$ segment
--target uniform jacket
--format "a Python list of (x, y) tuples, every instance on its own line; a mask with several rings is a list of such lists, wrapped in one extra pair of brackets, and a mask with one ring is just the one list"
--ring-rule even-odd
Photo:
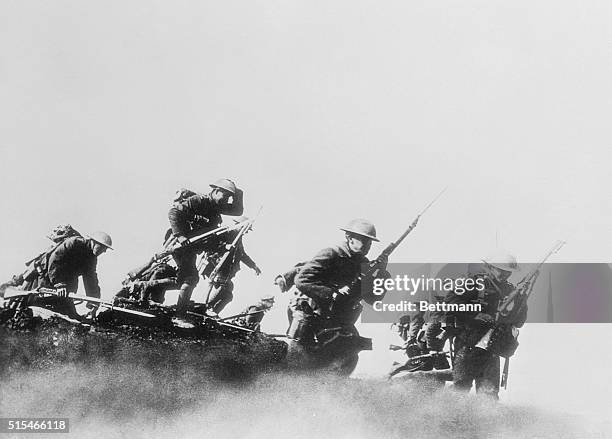
[(87, 296), (100, 297), (100, 290), (96, 270), (97, 262), (97, 258), (93, 253), (91, 247), (86, 239), (82, 237), (73, 237), (67, 239), (61, 244), (50, 254), (47, 265), (48, 269), (48, 277), (52, 285), (65, 284), (68, 291), (72, 292), (76, 292), (78, 288), (78, 277), (82, 276)]
[[(317, 254), (313, 259), (304, 264), (295, 277), (295, 284), (299, 291), (305, 295), (321, 302), (328, 302), (332, 300), (334, 294), (343, 287), (351, 284), (360, 274), (362, 270), (361, 264), (367, 263), (368, 259), (361, 255), (351, 253), (346, 242), (336, 246), (324, 249)], [(350, 295), (357, 295), (358, 291), (351, 291)]]
[[(322, 311), (329, 309), (335, 293), (344, 287), (349, 286), (358, 278), (369, 261), (365, 256), (352, 253), (345, 242), (339, 245), (322, 250), (311, 260), (305, 263), (299, 270), (295, 278), (295, 285), (299, 291), (299, 295), (305, 295), (316, 303), (318, 309)], [(372, 286), (372, 278), (363, 278), (361, 282), (357, 282), (347, 295), (341, 295), (336, 298), (335, 308), (337, 311), (333, 314), (340, 314), (349, 313), (359, 305), (360, 299), (370, 303), (381, 298), (372, 294), (372, 288), (366, 288), (367, 285)], [(381, 276), (388, 276), (386, 270)]]
[(278, 275), (276, 279), (283, 277), (282, 278), (284, 279), (286, 288), (283, 292), (290, 290), (295, 284), (295, 279), (302, 267), (306, 263), (301, 262), (296, 264), (293, 268), (286, 272)]
[(236, 194), (233, 197), (233, 203), (226, 205), (218, 205), (213, 202), (209, 195), (195, 194), (183, 200), (177, 201), (169, 211), (168, 216), (171, 228), (173, 234), (189, 237), (196, 235), (207, 230), (211, 230), (217, 227), (222, 223), (221, 214), (233, 216), (238, 216), (243, 214), (243, 200), (242, 191), (238, 189)]
[(264, 319), (265, 312), (269, 311), (271, 307), (260, 302), (256, 304), (249, 306), (241, 312), (244, 314), (254, 313), (243, 317), (244, 323), (251, 326), (259, 323)]
[[(246, 252), (241, 237), (233, 249), (229, 250), (230, 253), (225, 261), (218, 274), (221, 277), (229, 280), (233, 278), (240, 269), (240, 264), (243, 263), (248, 267), (254, 270), (256, 267), (256, 263)], [(218, 240), (208, 244), (207, 258), (208, 264), (204, 271), (204, 275), (208, 276), (213, 271), (215, 267), (227, 251), (226, 245), (232, 243), (240, 231), (233, 231), (223, 234)]]
[[(447, 323), (453, 324), (461, 330), (460, 337), (469, 344), (476, 344), (493, 325), (492, 324), (495, 320), (500, 301), (513, 291), (515, 287), (508, 282), (499, 282), (486, 275), (478, 275), (473, 277), (484, 277), (484, 283), (485, 287), (483, 291), (472, 290), (460, 295), (450, 292), (445, 299), (445, 303), (466, 304), (482, 304), (481, 312), (473, 311), (448, 311), (444, 313), (444, 319)], [(516, 322), (512, 322), (513, 326), (520, 327), (524, 324), (527, 316), (526, 306)]]

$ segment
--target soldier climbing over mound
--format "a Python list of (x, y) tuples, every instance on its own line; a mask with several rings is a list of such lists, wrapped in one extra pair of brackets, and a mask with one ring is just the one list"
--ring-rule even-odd
[[(321, 250), (312, 260), (307, 262), (300, 268), (295, 277), (295, 285), (298, 291), (291, 304), (292, 318), (288, 333), (291, 354), (300, 362), (299, 356), (307, 358), (308, 353), (321, 346), (321, 342), (332, 329), (339, 329), (346, 338), (356, 338), (360, 336), (354, 325), (362, 310), (361, 300), (371, 303), (376, 299), (370, 289), (361, 286), (373, 286), (372, 276), (386, 276), (386, 260), (380, 262), (376, 272), (369, 273), (367, 278), (361, 279), (364, 267), (370, 262), (366, 257), (373, 241), (378, 241), (374, 225), (369, 221), (362, 219), (351, 220), (346, 227), (340, 229), (345, 232), (345, 239), (341, 244)], [(344, 356), (342, 366), (350, 373), (357, 363), (357, 350)]]
[(267, 295), (262, 297), (258, 303), (249, 306), (243, 310), (240, 316), (235, 319), (236, 324), (255, 330), (259, 330), (260, 325), (265, 315), (273, 306), (275, 301), (274, 296), (270, 295)]
[[(56, 289), (57, 296), (44, 298), (33, 296), (29, 298), (29, 305), (45, 306), (72, 317), (78, 317), (72, 300), (66, 299), (69, 293), (76, 293), (78, 286), (78, 278), (82, 277), (83, 282), (87, 296), (100, 298), (100, 291), (96, 269), (98, 257), (112, 247), (112, 241), (110, 236), (104, 232), (98, 231), (86, 236), (81, 235), (68, 225), (57, 228), (51, 238), (56, 244), (29, 262), (28, 269), (24, 274), (14, 277), (14, 281), (21, 281), (20, 289), (31, 291), (41, 287)], [(97, 305), (88, 304), (88, 308), (95, 308)]]
[[(208, 250), (200, 265), (200, 272), (203, 277), (208, 277), (210, 284), (210, 294), (208, 295), (207, 304), (210, 310), (218, 315), (233, 299), (233, 293), (234, 287), (233, 280), (240, 268), (242, 263), (254, 271), (257, 276), (261, 275), (261, 270), (253, 260), (246, 252), (242, 241), (242, 237), (247, 231), (233, 230), (220, 236), (217, 241), (213, 241), (207, 246)], [(235, 220), (236, 223), (244, 223), (247, 219), (243, 217)]]
[[(171, 234), (180, 244), (186, 244), (193, 237), (219, 227), (222, 221), (221, 215), (239, 216), (243, 214), (243, 191), (237, 187), (235, 183), (228, 179), (220, 179), (210, 184), (211, 189), (208, 194), (197, 194), (189, 191), (185, 191), (177, 197), (169, 211), (168, 216), (171, 228), (166, 237)], [(199, 280), (196, 262), (197, 255), (208, 250), (205, 242), (201, 245), (178, 248), (173, 254), (178, 270), (177, 276), (180, 290), (177, 306), (177, 316), (182, 317), (187, 311), (192, 293)]]
[(142, 302), (151, 302), (163, 304), (166, 291), (179, 289), (177, 279), (177, 271), (168, 257), (159, 261), (153, 262), (150, 267), (136, 276), (129, 274), (127, 279), (123, 283), (123, 287), (116, 297), (135, 299)]

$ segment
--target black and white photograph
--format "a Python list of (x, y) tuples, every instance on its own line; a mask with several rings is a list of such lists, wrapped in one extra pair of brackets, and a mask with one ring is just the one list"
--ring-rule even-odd
[(612, 349), (612, 173), (612, 3), (600, 1), (509, 1), (211, 0), (0, 0), (0, 437), (285, 439), (318, 438), (377, 439), (602, 439), (612, 437)]

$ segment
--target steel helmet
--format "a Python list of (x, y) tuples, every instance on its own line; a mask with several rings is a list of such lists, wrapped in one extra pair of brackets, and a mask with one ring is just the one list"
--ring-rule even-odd
[(87, 236), (91, 239), (99, 243), (112, 250), (114, 250), (112, 247), (112, 241), (111, 237), (107, 233), (100, 231), (95, 231), (88, 235)]
[(219, 188), (231, 193), (231, 194), (235, 194), (236, 192), (236, 187), (235, 183), (231, 180), (223, 178), (222, 178), (215, 181), (209, 185), (210, 187), (215, 188)]
[(376, 236), (376, 230), (374, 225), (370, 221), (363, 219), (354, 219), (348, 223), (345, 227), (339, 229), (351, 233), (366, 237), (374, 241), (379, 241)]
[(501, 270), (512, 272), (518, 270), (518, 264), (516, 258), (511, 254), (507, 252), (503, 251), (496, 251), (483, 260), (484, 262)]

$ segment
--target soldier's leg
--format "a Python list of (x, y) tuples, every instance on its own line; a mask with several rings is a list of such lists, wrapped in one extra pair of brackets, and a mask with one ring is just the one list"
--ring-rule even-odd
[(451, 368), (446, 355), (442, 354), (445, 341), (443, 337), (441, 323), (437, 317), (432, 317), (432, 320), (425, 325), (425, 337), (428, 351), (431, 352), (440, 353), (435, 356), (433, 363), (433, 367), (438, 370), (445, 370)]
[(180, 291), (177, 303), (176, 314), (179, 317), (183, 317), (186, 313), (187, 309), (189, 305), (192, 293), (199, 280), (199, 277), (196, 266), (196, 253), (191, 251), (178, 252), (174, 257), (178, 268), (177, 273), (178, 282), (181, 284)]
[(481, 349), (480, 374), (476, 379), (476, 392), (482, 394), (489, 396), (495, 399), (498, 399), (500, 380), (500, 358), (484, 350)]
[(293, 320), (293, 311), (290, 305), (289, 307), (288, 305), (287, 310), (287, 317), (289, 326), (291, 326), (291, 324)]
[(453, 388), (460, 391), (469, 392), (472, 386), (472, 383), (475, 378), (473, 359), (473, 349), (469, 346), (465, 346), (460, 343), (455, 343), (455, 358), (453, 372)]
[(227, 281), (216, 284), (211, 293), (211, 297), (209, 301), (210, 308), (216, 313), (219, 314), (233, 299), (233, 281)]
[(316, 324), (316, 317), (310, 313), (301, 310), (294, 307), (292, 315), (292, 321), (287, 331), (288, 339), (288, 347), (287, 360), (289, 367), (296, 368), (307, 368), (313, 366), (315, 362), (310, 350), (315, 346), (315, 334), (317, 329)]

